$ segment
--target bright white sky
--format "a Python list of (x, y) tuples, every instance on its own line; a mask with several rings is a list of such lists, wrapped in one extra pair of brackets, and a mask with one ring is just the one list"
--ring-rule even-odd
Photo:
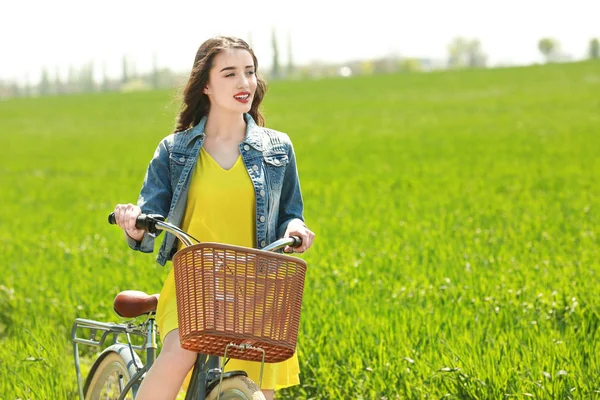
[(524, 64), (542, 60), (536, 45), (540, 37), (550, 36), (560, 40), (562, 50), (576, 59), (585, 58), (590, 38), (600, 36), (600, 0), (370, 0), (366, 1), (310, 0), (287, 1), (283, 0), (194, 0), (107, 0), (92, 2), (83, 0), (1, 0), (0, 8), (0, 79), (24, 82), (27, 75), (32, 83), (38, 82), (41, 66), (47, 66), (52, 77), (57, 69), (62, 78), (66, 78), (69, 64), (77, 68), (93, 60), (98, 77), (104, 61), (109, 76), (118, 77), (121, 73), (121, 61), (124, 54), (135, 60), (138, 72), (150, 71), (152, 64), (152, 54), (156, 53), (158, 66), (188, 73), (200, 42), (215, 34), (229, 34), (251, 40), (260, 65), (268, 68), (272, 63), (271, 30), (274, 26), (278, 34), (281, 63), (287, 63), (287, 34), (292, 36), (294, 62), (301, 64), (316, 60), (339, 62), (346, 60), (383, 56), (392, 53), (402, 56), (446, 59), (447, 45), (455, 35), (479, 38), (491, 65), (499, 63)]

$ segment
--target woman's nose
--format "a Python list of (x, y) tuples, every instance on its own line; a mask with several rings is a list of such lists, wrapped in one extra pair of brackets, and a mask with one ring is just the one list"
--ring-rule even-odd
[(242, 73), (241, 78), (238, 82), (238, 87), (240, 88), (244, 88), (248, 87), (248, 80)]

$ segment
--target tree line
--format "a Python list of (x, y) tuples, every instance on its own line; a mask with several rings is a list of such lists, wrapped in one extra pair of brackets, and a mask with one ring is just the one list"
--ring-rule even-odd
[[(429, 71), (436, 69), (481, 68), (488, 67), (488, 57), (484, 50), (481, 42), (477, 39), (458, 37), (451, 40), (447, 48), (448, 54), (444, 64), (428, 59), (420, 59), (396, 56), (390, 56), (369, 60), (355, 60), (340, 64), (314, 62), (309, 65), (296, 65), (293, 56), (291, 35), (287, 35), (287, 59), (284, 64), (280, 58), (279, 43), (274, 28), (271, 33), (272, 59), (271, 69), (263, 73), (268, 80), (285, 79), (305, 79), (335, 76), (365, 75), (384, 73)], [(156, 54), (153, 58), (152, 70), (146, 73), (138, 73), (134, 62), (124, 55), (121, 64), (121, 76), (117, 78), (108, 78), (106, 64), (102, 64), (100, 74), (96, 74), (95, 66), (91, 61), (77, 69), (70, 65), (67, 80), (61, 79), (57, 67), (52, 74), (46, 66), (41, 69), (40, 80), (37, 85), (31, 85), (26, 77), (25, 84), (0, 80), (0, 98), (55, 95), (109, 91), (130, 91), (150, 89), (172, 88), (184, 84), (188, 74), (174, 72), (168, 68), (158, 68)], [(560, 43), (556, 38), (546, 37), (539, 40), (537, 48), (547, 62), (568, 61), (568, 56), (562, 52)], [(600, 59), (600, 42), (598, 38), (591, 38), (588, 47), (588, 59)], [(97, 75), (102, 75), (100, 83), (93, 78)], [(251, 34), (248, 41), (252, 47)]]

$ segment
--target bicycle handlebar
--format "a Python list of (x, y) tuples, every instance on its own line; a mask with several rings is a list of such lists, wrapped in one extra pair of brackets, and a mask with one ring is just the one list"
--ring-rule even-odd
[[(191, 239), (192, 239), (199, 243), (201, 242), (179, 228), (165, 221), (165, 217), (158, 214), (140, 214), (136, 220), (136, 228), (155, 235), (160, 230), (166, 231), (173, 234), (187, 246), (192, 245)], [(302, 243), (302, 239), (297, 236), (293, 236), (286, 238), (282, 238), (263, 248), (264, 251), (276, 251), (286, 246), (299, 247)], [(116, 218), (114, 212), (108, 216), (108, 224), (116, 224)]]
[[(162, 216), (157, 214), (141, 214), (137, 217), (136, 224), (136, 228), (154, 234), (158, 232), (156, 224), (157, 221), (163, 221), (166, 219)], [(109, 215), (108, 220), (109, 224), (117, 224), (116, 219), (114, 212)]]

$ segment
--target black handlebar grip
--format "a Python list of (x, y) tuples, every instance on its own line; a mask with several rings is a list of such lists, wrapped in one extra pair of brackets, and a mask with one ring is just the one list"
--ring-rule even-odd
[[(156, 214), (140, 214), (136, 220), (136, 228), (148, 232), (155, 234), (157, 231), (156, 226), (156, 222), (166, 220), (163, 216)], [(109, 224), (116, 224), (116, 217), (113, 211), (108, 217)]]
[(300, 237), (296, 236), (292, 236), (289, 238), (293, 239), (293, 244), (292, 242), (291, 247), (298, 247), (302, 245), (302, 239)]

